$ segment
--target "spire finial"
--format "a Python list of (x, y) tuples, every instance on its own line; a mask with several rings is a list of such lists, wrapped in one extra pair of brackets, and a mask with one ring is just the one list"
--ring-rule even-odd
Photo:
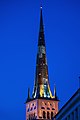
[(39, 7), (42, 9), (42, 6)]
[(56, 85), (54, 83), (54, 93), (55, 99), (57, 97), (56, 90)]
[(42, 0), (39, 2), (41, 2), (40, 5), (41, 3), (40, 7), (42, 10)]

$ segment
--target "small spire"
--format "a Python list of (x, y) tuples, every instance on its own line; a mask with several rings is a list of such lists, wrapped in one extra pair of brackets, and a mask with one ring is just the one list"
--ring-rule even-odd
[(56, 98), (57, 97), (56, 90), (56, 85), (54, 83), (54, 97)]
[(30, 97), (30, 89), (28, 87), (28, 98), (27, 98), (29, 101)]

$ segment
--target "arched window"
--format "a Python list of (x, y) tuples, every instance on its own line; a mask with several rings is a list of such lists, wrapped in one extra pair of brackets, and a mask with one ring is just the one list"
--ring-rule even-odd
[(34, 116), (35, 118), (35, 114), (34, 112)]
[(33, 115), (33, 119), (35, 119), (35, 112)]
[(43, 118), (46, 118), (46, 114), (44, 110), (43, 113)]
[(51, 112), (51, 120), (53, 117), (53, 112)]
[(47, 112), (47, 119), (50, 119), (50, 114), (51, 113)]
[(29, 120), (30, 120), (30, 114), (29, 116)]

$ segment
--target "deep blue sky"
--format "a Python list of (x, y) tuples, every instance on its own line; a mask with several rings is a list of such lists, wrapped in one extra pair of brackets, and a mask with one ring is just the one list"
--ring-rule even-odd
[[(40, 1), (38, 0), (0, 0), (0, 120), (25, 120), (25, 105), (24, 103), (27, 97), (27, 89), (29, 86), (32, 94), (35, 72), (36, 58), (37, 48), (38, 36), (39, 28), (40, 6)], [(47, 55), (49, 70), (49, 74), (51, 89), (53, 92), (53, 86), (55, 82), (56, 84), (57, 90), (57, 94), (60, 100), (60, 106), (61, 108), (64, 104), (73, 94), (78, 88), (78, 78), (80, 74), (80, 0), (43, 0), (43, 15), (45, 31), (45, 35), (46, 45)]]

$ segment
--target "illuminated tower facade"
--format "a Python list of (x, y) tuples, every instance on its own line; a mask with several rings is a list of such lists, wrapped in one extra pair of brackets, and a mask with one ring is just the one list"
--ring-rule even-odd
[(56, 94), (56, 87), (54, 87), (54, 95), (52, 95), (52, 93), (50, 89), (49, 79), (48, 72), (48, 67), (46, 55), (46, 49), (45, 42), (44, 29), (43, 22), (42, 11), (42, 7), (40, 7), (40, 26), (39, 30), (38, 45), (38, 49), (36, 63), (36, 69), (35, 80), (34, 87), (32, 95), (32, 97), (30, 97), (30, 91), (28, 88), (28, 97), (26, 103), (26, 120), (38, 119), (42, 120), (41, 119), (45, 120), (44, 119), (48, 120), (52, 119), (52, 118), (56, 113), (57, 115), (58, 109), (58, 103), (59, 101)]

